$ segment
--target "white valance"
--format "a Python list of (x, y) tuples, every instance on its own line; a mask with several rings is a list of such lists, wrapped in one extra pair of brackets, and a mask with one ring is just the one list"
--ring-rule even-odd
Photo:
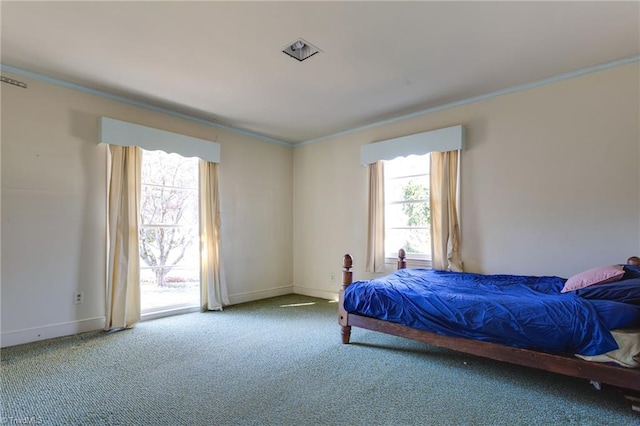
[(443, 152), (459, 150), (463, 149), (464, 128), (460, 125), (427, 132), (420, 133), (378, 142), (364, 145), (361, 148), (361, 162), (364, 166), (380, 160), (391, 160), (398, 157), (403, 157), (411, 155), (422, 155), (434, 151)]
[(176, 153), (186, 157), (196, 157), (214, 163), (220, 163), (220, 144), (215, 142), (170, 132), (122, 121), (101, 116), (99, 129), (100, 137), (100, 143), (122, 146), (137, 146), (146, 150), (160, 150), (170, 153)]

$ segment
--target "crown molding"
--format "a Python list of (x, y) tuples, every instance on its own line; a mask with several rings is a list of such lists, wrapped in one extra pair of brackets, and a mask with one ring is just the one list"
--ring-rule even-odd
[(370, 129), (429, 114), (444, 110), (458, 107), (499, 96), (522, 91), (588, 74), (622, 66), (640, 61), (640, 55), (629, 57), (585, 68), (580, 70), (566, 73), (556, 76), (529, 83), (523, 84), (454, 102), (449, 103), (400, 116), (344, 131), (321, 137), (296, 144), (294, 147), (298, 147), (316, 143), (343, 136), (365, 130)]
[(429, 108), (362, 126), (298, 143), (290, 143), (263, 135), (224, 125), (169, 109), (134, 100), (66, 81), (5, 64), (0, 63), (0, 69), (9, 72), (67, 88), (91, 94), (146, 109), (210, 126), (230, 131), (234, 133), (252, 137), (268, 142), (295, 148), (324, 141), (338, 137), (410, 119), (444, 110), (458, 107), (499, 96), (527, 90), (541, 86), (577, 77), (622, 66), (640, 61), (640, 55), (633, 56), (592, 66), (529, 83), (519, 85), (477, 96)]
[(293, 144), (263, 135), (240, 129), (220, 124), (213, 121), (204, 119), (170, 109), (156, 106), (148, 103), (127, 98), (128, 97), (113, 94), (71, 82), (51, 77), (38, 73), (27, 70), (2, 63), (0, 63), (0, 69), (15, 74), (74, 90), (121, 102), (130, 105), (176, 117), (239, 134), (256, 138), (267, 142), (279, 144), (292, 147)]

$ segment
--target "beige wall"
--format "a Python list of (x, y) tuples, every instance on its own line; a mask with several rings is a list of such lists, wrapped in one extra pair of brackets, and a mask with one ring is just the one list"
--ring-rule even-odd
[(360, 145), (459, 124), (466, 127), (466, 146), (462, 158), (461, 188), (463, 255), (466, 270), (487, 273), (549, 274), (567, 276), (589, 267), (625, 261), (628, 256), (640, 253), (640, 172), (638, 160), (640, 152), (639, 125), (639, 67), (636, 63), (466, 105), (300, 147), (294, 150), (294, 290), (311, 294), (335, 293), (339, 287), (341, 257), (348, 252), (355, 256), (355, 279), (371, 276), (364, 273), (367, 173), (359, 163)]
[[(2, 225), (1, 318), (2, 344), (37, 340), (101, 327), (104, 315), (106, 147), (97, 145), (98, 117), (106, 116), (221, 143), (220, 187), (222, 202), (222, 233), (223, 257), (233, 303), (291, 292), (332, 298), (339, 286), (343, 253), (355, 255), (355, 278), (365, 278), (364, 266), (367, 170), (359, 164), (360, 145), (459, 124), (466, 126), (466, 146), (462, 161), (463, 256), (467, 270), (490, 273), (556, 274), (564, 277), (594, 265), (624, 261), (630, 254), (640, 254), (640, 172), (639, 65), (632, 64), (357, 132), (295, 149), (19, 76), (30, 85), (27, 90), (2, 85)], [(72, 294), (84, 290), (85, 303), (73, 305)]]
[[(14, 76), (28, 83), (28, 90), (2, 85), (2, 218), (1, 325), (3, 345), (35, 340), (87, 330), (101, 328), (104, 316), (106, 160), (106, 146), (97, 144), (99, 116), (105, 116), (217, 142), (221, 144), (220, 189), (221, 195), (223, 260), (227, 276), (230, 298), (233, 303), (290, 293), (292, 289), (292, 147), (268, 142), (36, 80)], [(85, 299), (83, 305), (73, 305), (72, 295), (83, 290)]]

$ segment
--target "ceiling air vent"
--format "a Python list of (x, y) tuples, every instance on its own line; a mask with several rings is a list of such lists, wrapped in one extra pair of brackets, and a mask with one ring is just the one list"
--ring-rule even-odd
[(321, 50), (302, 39), (298, 39), (285, 47), (283, 51), (285, 53), (291, 57), (301, 62), (318, 53), (322, 51)]

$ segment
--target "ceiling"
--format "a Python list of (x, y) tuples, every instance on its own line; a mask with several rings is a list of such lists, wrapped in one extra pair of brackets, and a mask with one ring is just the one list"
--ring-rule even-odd
[[(76, 84), (290, 144), (308, 142), (455, 102), (640, 55), (640, 2), (268, 2), (1, 2), (1, 61), (3, 65)], [(300, 37), (322, 51), (300, 63), (281, 51)]]

